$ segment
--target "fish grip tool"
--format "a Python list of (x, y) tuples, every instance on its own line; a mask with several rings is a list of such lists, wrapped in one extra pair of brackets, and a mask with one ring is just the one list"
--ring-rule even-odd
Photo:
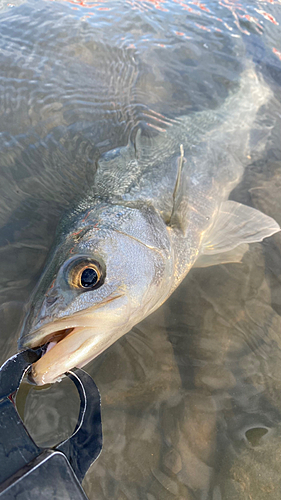
[(44, 448), (38, 447), (29, 434), (17, 411), (15, 403), (15, 396), (26, 371), (30, 368), (31, 364), (38, 360), (44, 352), (44, 347), (36, 350), (29, 349), (17, 354), (6, 361), (0, 369), (0, 500), (28, 500), (40, 498), (40, 500), (87, 500), (87, 497), (80, 483), (90, 466), (100, 454), (102, 447), (102, 433), (99, 392), (92, 378), (82, 370), (76, 368), (65, 374), (75, 383), (80, 399), (80, 411), (77, 424), (72, 436), (53, 448)]

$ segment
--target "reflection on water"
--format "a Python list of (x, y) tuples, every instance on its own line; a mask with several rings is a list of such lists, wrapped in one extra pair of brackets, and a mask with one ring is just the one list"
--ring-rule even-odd
[[(281, 68), (280, 4), (277, 0), (238, 3), (234, 0), (212, 2), (157, 0), (116, 2), (98, 1), (1, 2), (0, 101), (0, 266), (1, 362), (15, 352), (19, 326), (25, 305), (41, 272), (61, 214), (85, 193), (94, 176), (96, 159), (102, 152), (127, 143), (129, 136), (143, 120), (157, 132), (176, 116), (218, 106), (238, 80), (243, 61), (252, 57), (274, 92), (275, 98), (270, 104), (264, 122), (271, 130), (266, 149), (254, 159), (242, 182), (232, 193), (232, 199), (254, 206), (281, 222), (280, 80)], [(184, 282), (163, 307), (145, 320), (88, 366), (101, 392), (104, 444), (102, 454), (86, 476), (84, 486), (90, 499), (145, 499), (149, 500), (228, 499), (280, 499), (281, 431), (281, 285), (281, 238), (279, 234), (262, 244), (253, 245), (241, 263), (192, 270)], [(21, 389), (28, 392), (25, 416), (29, 428), (40, 444), (54, 442), (71, 432), (78, 412), (71, 390), (57, 384), (50, 389)], [(61, 395), (65, 392), (74, 409), (66, 411)]]

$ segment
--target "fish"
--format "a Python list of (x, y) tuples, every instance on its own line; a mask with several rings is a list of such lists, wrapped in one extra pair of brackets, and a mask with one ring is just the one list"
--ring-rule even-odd
[(261, 76), (257, 74), (252, 64), (248, 64), (242, 72), (237, 86), (217, 109), (203, 110), (176, 118), (166, 129), (151, 133), (150, 126), (140, 123), (126, 146), (107, 151), (99, 157), (93, 184), (80, 202), (65, 214), (58, 227), (56, 239), (43, 273), (32, 295), (19, 340), (18, 349), (33, 348), (47, 344), (46, 352), (32, 367), (32, 379), (38, 386), (60, 380), (64, 373), (76, 366), (82, 367), (99, 355), (142, 320), (162, 305), (179, 285), (192, 268), (231, 262), (240, 262), (250, 243), (261, 241), (279, 231), (280, 227), (275, 220), (252, 207), (230, 200), (229, 195), (242, 178), (245, 169), (264, 146), (262, 139), (253, 144), (253, 130), (264, 127), (255, 119), (272, 97), (272, 92)]

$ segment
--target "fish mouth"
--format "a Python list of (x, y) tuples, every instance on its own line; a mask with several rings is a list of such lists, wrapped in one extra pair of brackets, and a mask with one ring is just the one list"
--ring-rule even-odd
[(124, 333), (121, 329), (117, 329), (111, 325), (106, 329), (94, 327), (75, 327), (55, 330), (47, 336), (42, 336), (42, 341), (33, 342), (32, 348), (37, 347), (45, 346), (45, 351), (39, 360), (32, 365), (31, 371), (29, 377), (31, 381), (37, 385), (43, 385), (61, 380), (65, 373), (75, 367), (82, 367), (100, 354)]
[[(96, 357), (100, 354), (131, 328), (127, 323), (118, 321), (115, 314), (110, 315), (110, 308), (88, 308), (87, 312), (75, 314), (71, 317), (51, 322), (33, 330), (21, 338), (19, 342), (19, 348), (36, 348), (44, 346), (45, 350), (43, 355), (32, 367), (30, 378), (37, 385), (42, 385), (60, 380), (64, 374), (76, 366), (80, 368)], [(114, 297), (114, 300), (122, 296)]]
[(76, 320), (72, 322), (68, 320), (56, 320), (35, 328), (30, 331), (22, 336), (18, 341), (18, 346), (20, 350), (28, 348), (35, 349), (42, 347), (45, 347), (48, 351), (55, 345), (60, 342), (69, 335), (74, 332), (74, 330), (80, 326), (80, 322)]
[[(29, 343), (29, 346), (33, 349), (44, 348), (43, 353), (40, 359), (52, 350), (52, 349), (69, 335), (75, 331), (75, 327), (67, 328), (59, 330), (55, 330), (54, 332), (47, 335), (43, 337), (41, 342), (39, 341), (33, 343)], [(28, 377), (30, 383), (38, 385), (42, 385), (46, 383), (42, 378), (41, 382), (36, 375), (34, 377), (34, 364), (29, 372)]]
[(90, 317), (94, 311), (98, 311), (118, 299), (122, 298), (124, 294), (119, 294), (105, 300), (99, 304), (89, 308), (86, 313), (83, 311), (76, 313), (69, 317), (52, 321), (47, 321), (45, 324), (45, 317), (36, 326), (26, 333), (22, 334), (18, 341), (18, 347), (20, 350), (28, 348), (36, 349), (40, 347), (46, 346), (50, 351), (51, 346), (48, 348), (48, 344), (56, 344), (72, 333), (75, 328), (84, 327), (90, 327), (91, 320), (87, 319), (90, 311)]
[[(55, 329), (47, 335), (40, 334), (42, 340), (32, 342), (32, 348), (45, 346), (45, 352), (37, 362), (33, 364), (29, 377), (31, 381), (37, 385), (43, 385), (61, 380), (63, 375), (75, 366), (79, 367), (83, 366), (94, 357), (104, 350), (103, 347), (92, 355), (92, 349), (93, 339), (97, 333), (95, 329), (88, 327), (81, 327), (78, 326), (64, 329)], [(96, 340), (100, 340), (101, 335), (99, 333)], [(39, 329), (37, 335), (41, 333)]]
[(46, 336), (42, 342), (36, 345), (32, 346), (33, 348), (37, 349), (37, 348), (45, 346), (46, 348), (45, 353), (47, 352), (58, 343), (74, 331), (74, 327), (70, 328), (67, 328), (60, 330), (55, 331), (52, 333)]

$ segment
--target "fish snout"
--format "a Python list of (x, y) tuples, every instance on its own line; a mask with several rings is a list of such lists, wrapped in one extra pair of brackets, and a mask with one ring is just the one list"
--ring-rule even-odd
[(54, 291), (50, 293), (46, 294), (40, 307), (35, 307), (33, 303), (30, 307), (28, 314), (24, 322), (21, 330), (20, 337), (18, 343), (18, 348), (23, 349), (29, 347), (36, 347), (39, 345), (37, 340), (38, 336), (37, 332), (43, 328), (46, 324), (53, 323), (57, 316), (57, 311), (59, 306), (62, 305), (63, 301), (62, 297)]
[(63, 305), (63, 298), (56, 289), (46, 294), (43, 300), (41, 307), (38, 311), (36, 318), (34, 318), (38, 324), (36, 327), (36, 329), (42, 326), (47, 322), (54, 320), (55, 313), (57, 315), (58, 308)]

